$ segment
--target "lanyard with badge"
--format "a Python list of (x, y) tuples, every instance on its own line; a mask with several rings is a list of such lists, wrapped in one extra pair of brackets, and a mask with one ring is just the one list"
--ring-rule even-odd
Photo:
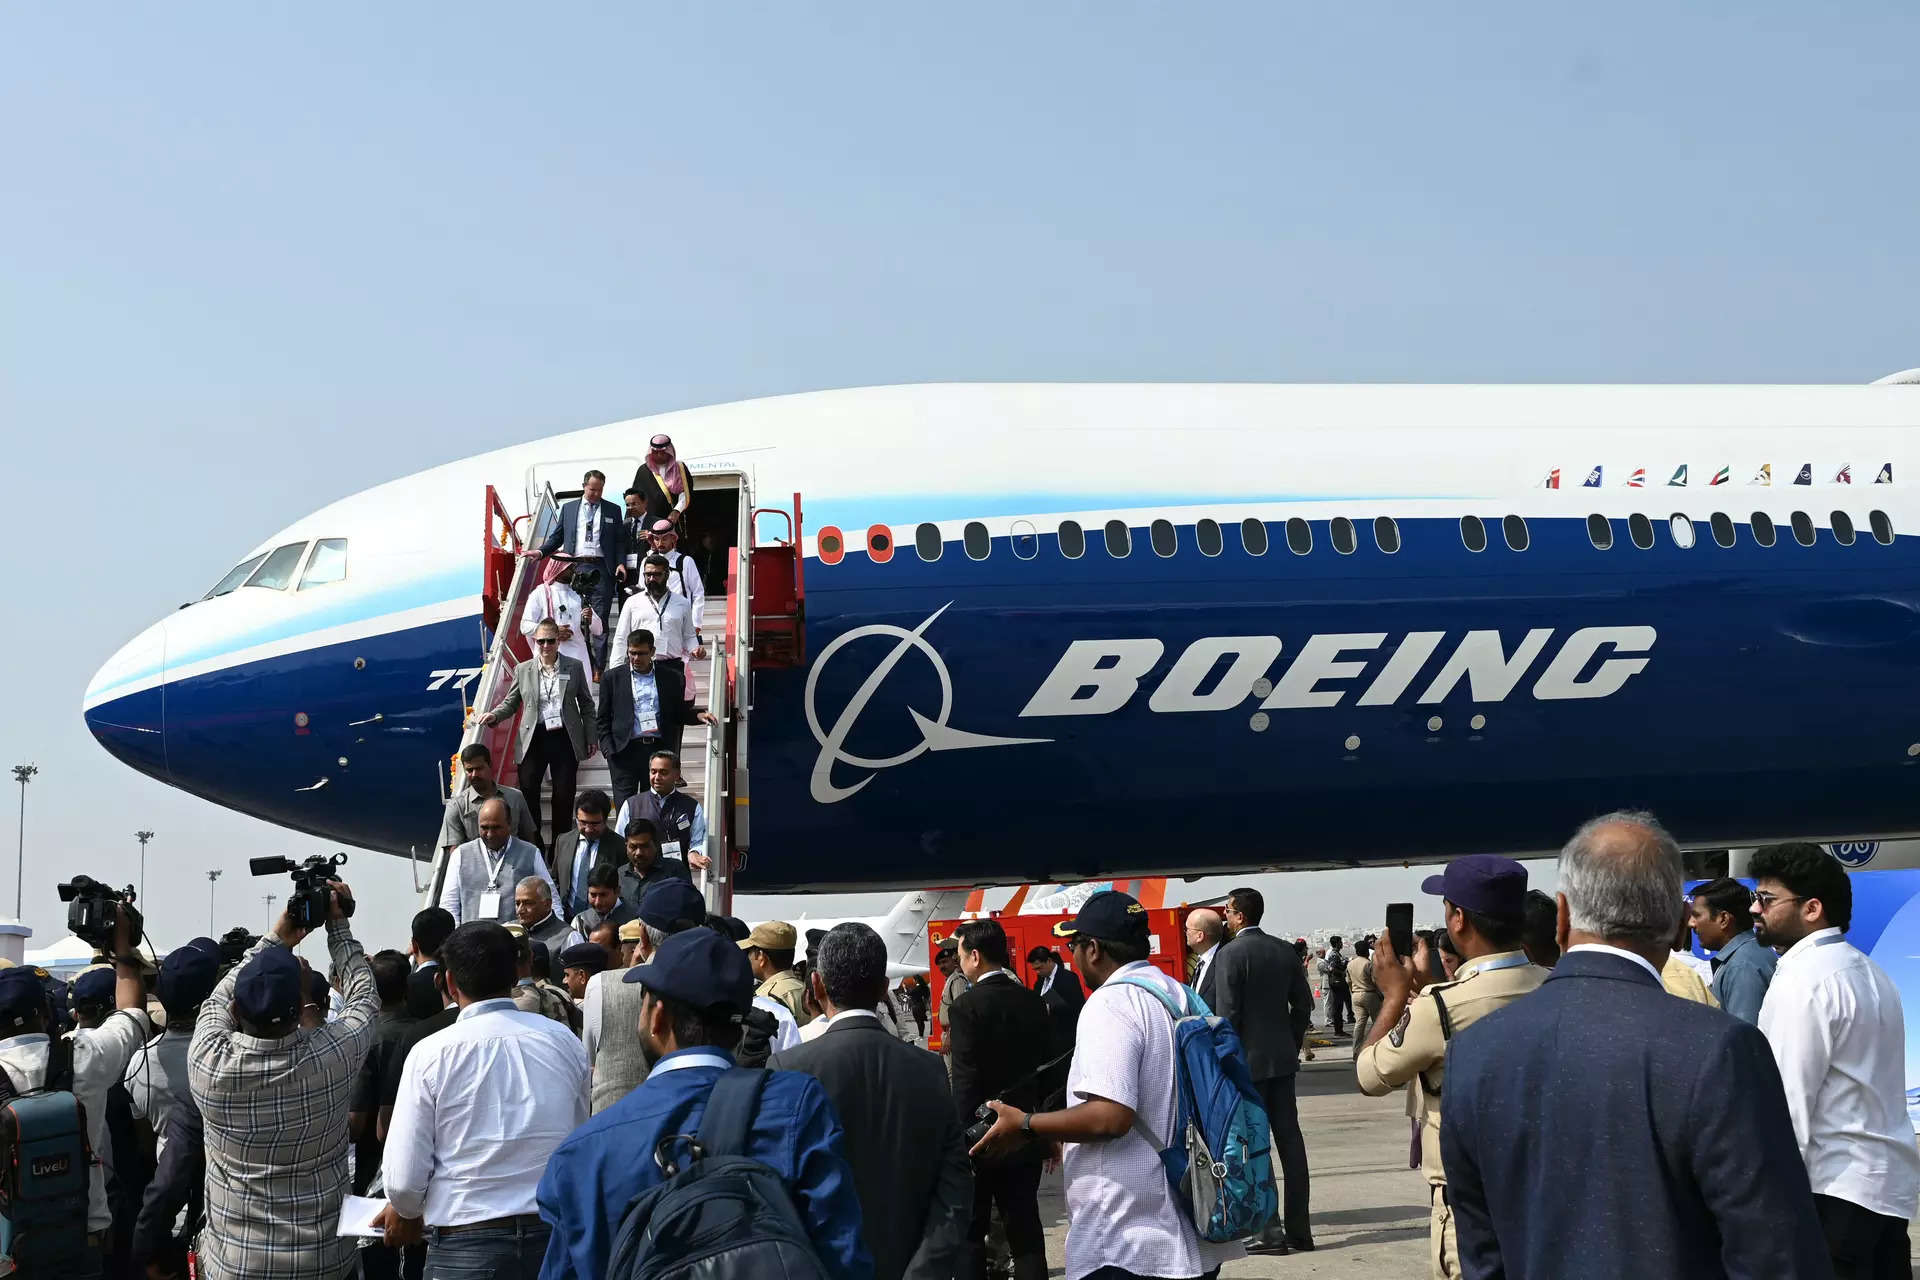
[[(659, 732), (658, 708), (659, 704), (659, 690), (657, 678), (650, 673), (644, 676), (630, 670), (636, 715), (639, 725), (638, 733), (642, 736), (656, 736)], [(643, 679), (654, 680), (654, 708), (650, 711), (642, 709), (640, 703), (640, 683)]]
[(506, 850), (503, 849), (498, 857), (493, 859), (488, 869), (487, 883), (489, 888), (481, 894), (478, 910), (478, 919), (497, 920), (500, 914), (502, 899), (498, 879), (506, 859)]

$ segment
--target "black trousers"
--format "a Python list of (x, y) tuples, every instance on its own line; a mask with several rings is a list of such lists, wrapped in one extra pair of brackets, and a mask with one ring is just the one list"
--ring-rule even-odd
[[(1106, 1265), (1087, 1275), (1085, 1280), (1188, 1280), (1188, 1278), (1169, 1278), (1144, 1276), (1113, 1265)], [(1215, 1280), (1221, 1270), (1217, 1267), (1192, 1280)]]
[(1045, 1254), (1045, 1240), (1037, 1200), (1042, 1170), (1039, 1160), (1021, 1158), (1006, 1162), (975, 1165), (973, 1211), (969, 1241), (969, 1264), (960, 1276), (983, 1280), (988, 1275), (986, 1244), (993, 1209), (997, 1206), (1003, 1222), (1008, 1250), (1012, 1258)]
[[(672, 749), (675, 744), (670, 744), (663, 736), (645, 739), (634, 738), (623, 750), (607, 755), (613, 811), (616, 816), (620, 806), (648, 785), (649, 762), (652, 752), (663, 748)], [(625, 833), (617, 833), (623, 840)]]
[(1282, 1196), (1282, 1212), (1261, 1234), (1270, 1238), (1283, 1230), (1290, 1240), (1310, 1240), (1309, 1187), (1308, 1157), (1298, 1118), (1295, 1074), (1253, 1082), (1268, 1115), (1279, 1166)]
[(1817, 1194), (1813, 1196), (1833, 1263), (1835, 1280), (1913, 1280), (1907, 1220), (1882, 1215), (1843, 1199)]
[(1354, 1017), (1351, 995), (1351, 987), (1347, 985), (1334, 986), (1330, 984), (1327, 990), (1327, 1001), (1331, 1028), (1336, 1035), (1341, 1033), (1344, 1023), (1353, 1021)]
[(564, 832), (572, 828), (578, 763), (570, 738), (564, 729), (550, 730), (543, 726), (536, 726), (526, 753), (519, 764), (519, 782), (536, 826), (540, 825), (542, 818), (542, 792), (548, 771), (552, 773), (554, 802), (552, 836), (555, 841)]

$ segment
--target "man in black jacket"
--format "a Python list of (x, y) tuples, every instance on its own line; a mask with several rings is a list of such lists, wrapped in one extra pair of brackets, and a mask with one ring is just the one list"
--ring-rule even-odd
[(1232, 1023), (1242, 1043), (1250, 1074), (1266, 1108), (1280, 1162), (1283, 1185), (1283, 1212), (1263, 1229), (1248, 1248), (1275, 1253), (1314, 1249), (1309, 1222), (1309, 1183), (1307, 1154), (1299, 1123), (1295, 1088), (1300, 1052), (1311, 1018), (1313, 998), (1302, 961), (1292, 944), (1268, 935), (1260, 926), (1264, 911), (1263, 896), (1253, 888), (1236, 888), (1229, 895), (1223, 915), (1231, 939), (1213, 959), (1209, 985), (1215, 996), (1214, 1011)]
[[(957, 931), (959, 966), (972, 985), (952, 1003), (949, 1018), (954, 1104), (962, 1129), (973, 1123), (976, 1110), (989, 1099), (1002, 1099), (1026, 1112), (1037, 1108), (1039, 1097), (1038, 1071), (1052, 1055), (1053, 1023), (1046, 1002), (1011, 973), (1007, 938), (996, 920), (968, 920)], [(1037, 1197), (1043, 1157), (1041, 1144), (1031, 1143), (1007, 1156), (976, 1165), (968, 1264), (957, 1273), (964, 1280), (985, 1280), (987, 1273), (986, 1238), (993, 1207), (999, 1206), (1016, 1280), (1042, 1280), (1048, 1274)]]
[[(1032, 989), (1046, 1002), (1053, 1025), (1053, 1042), (1050, 1056), (1070, 1055), (1075, 1045), (1078, 1019), (1087, 997), (1078, 975), (1061, 963), (1058, 955), (1050, 948), (1042, 946), (1031, 949), (1026, 959), (1035, 976)], [(1055, 1093), (1063, 1095), (1070, 1063), (1064, 1060), (1044, 1075), (1043, 1102), (1050, 1106)]]
[(815, 999), (828, 1014), (827, 1031), (811, 1041), (772, 1056), (770, 1068), (804, 1071), (820, 1080), (844, 1128), (845, 1152), (863, 1211), (862, 1237), (874, 1259), (876, 1280), (951, 1280), (966, 1249), (972, 1182), (959, 1120), (954, 1112), (944, 1066), (938, 1056), (903, 1042), (884, 1028), (872, 1010), (887, 996), (887, 948), (879, 934), (863, 923), (838, 924), (822, 938), (809, 980)]
[(650, 753), (663, 748), (677, 752), (683, 728), (694, 723), (716, 724), (710, 713), (696, 711), (686, 693), (682, 673), (654, 663), (654, 639), (650, 630), (636, 629), (628, 635), (626, 663), (603, 675), (597, 714), (599, 746), (608, 763), (612, 789), (611, 803), (615, 809), (635, 794), (647, 776)]

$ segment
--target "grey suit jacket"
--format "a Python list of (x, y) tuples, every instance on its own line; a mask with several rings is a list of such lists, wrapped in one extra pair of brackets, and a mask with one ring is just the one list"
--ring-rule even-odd
[[(595, 714), (587, 673), (578, 660), (562, 655), (556, 659), (565, 685), (562, 691), (562, 721), (577, 760), (585, 761), (595, 736), (591, 729)], [(510, 690), (490, 714), (496, 721), (524, 708), (517, 729), (514, 754), (516, 761), (523, 759), (531, 745), (535, 729), (540, 725), (539, 702), (539, 662), (537, 658), (518, 664)]]
[(971, 1170), (941, 1057), (897, 1039), (875, 1018), (857, 1017), (836, 1023), (816, 1039), (770, 1057), (768, 1069), (803, 1071), (821, 1081), (844, 1130), (845, 1152), (862, 1209), (862, 1238), (875, 1261), (875, 1280), (948, 1280), (961, 1268), (973, 1201)]

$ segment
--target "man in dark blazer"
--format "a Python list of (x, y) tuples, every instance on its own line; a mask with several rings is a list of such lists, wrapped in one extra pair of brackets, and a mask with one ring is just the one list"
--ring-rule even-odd
[[(957, 931), (959, 965), (972, 985), (952, 1003), (948, 1014), (954, 1112), (963, 1128), (973, 1123), (976, 1110), (988, 1099), (1002, 1099), (1026, 1112), (1038, 1108), (1042, 1082), (1036, 1073), (1052, 1056), (1053, 1023), (1046, 1002), (1010, 972), (1010, 955), (1004, 930), (996, 920), (968, 920)], [(967, 1263), (959, 1270), (960, 1277), (984, 1280), (986, 1273), (986, 1238), (993, 1208), (999, 1206), (1015, 1280), (1043, 1280), (1047, 1275), (1044, 1234), (1037, 1201), (1043, 1156), (1042, 1144), (1030, 1143), (1009, 1155), (982, 1162), (976, 1167)]]
[(1269, 935), (1260, 927), (1264, 912), (1263, 896), (1253, 888), (1236, 888), (1230, 893), (1222, 916), (1231, 938), (1213, 958), (1206, 981), (1214, 996), (1208, 1001), (1214, 1012), (1230, 1021), (1239, 1035), (1253, 1082), (1265, 1106), (1280, 1160), (1283, 1189), (1283, 1210), (1247, 1247), (1263, 1252), (1282, 1253), (1315, 1248), (1311, 1234), (1308, 1159), (1298, 1117), (1296, 1091), (1299, 1054), (1310, 1022), (1313, 1000), (1304, 965), (1293, 945)]
[(561, 899), (557, 906), (564, 919), (571, 920), (588, 907), (586, 879), (596, 865), (618, 867), (625, 859), (624, 838), (608, 828), (612, 808), (609, 796), (596, 788), (581, 793), (576, 801), (573, 828), (556, 838), (550, 865)]
[(1740, 1277), (1815, 1280), (1833, 1273), (1773, 1055), (1760, 1031), (1714, 1008), (1669, 996), (1658, 977), (1683, 910), (1681, 853), (1650, 815), (1622, 813), (1583, 826), (1560, 855), (1557, 933), (1563, 956), (1539, 990), (1459, 1031), (1449, 1046), (1440, 1143), (1465, 1277)]
[[(610, 632), (616, 614), (611, 610), (617, 570), (624, 566), (625, 526), (620, 507), (602, 497), (606, 476), (596, 469), (585, 473), (582, 498), (567, 501), (560, 509), (560, 517), (542, 545), (541, 552), (549, 556), (559, 553), (591, 563), (598, 576), (589, 603)], [(605, 666), (605, 634), (596, 643), (596, 659)]]
[[(1028, 965), (1035, 975), (1031, 988), (1046, 1002), (1053, 1026), (1052, 1055), (1070, 1054), (1075, 1045), (1078, 1019), (1087, 997), (1078, 975), (1070, 968), (1060, 962), (1059, 956), (1050, 947), (1040, 946), (1032, 949), (1027, 956)], [(1057, 1092), (1063, 1100), (1070, 1061), (1064, 1061), (1046, 1074), (1044, 1089), (1049, 1101)]]
[[(608, 670), (602, 680), (597, 715), (599, 745), (608, 762), (613, 794), (610, 801), (616, 808), (634, 795), (646, 779), (651, 752), (663, 748), (677, 752), (683, 728), (695, 722), (715, 724), (710, 712), (697, 712), (686, 695), (681, 674), (673, 669), (655, 665), (652, 633), (638, 628), (628, 635), (626, 664)], [(650, 702), (650, 711), (635, 701), (637, 697)]]
[(809, 984), (828, 1018), (827, 1030), (812, 1041), (771, 1056), (769, 1069), (803, 1071), (821, 1081), (844, 1131), (844, 1150), (863, 1212), (862, 1237), (875, 1263), (875, 1280), (950, 1280), (961, 1265), (972, 1201), (972, 1179), (959, 1122), (952, 1105), (945, 1068), (939, 1056), (901, 1041), (884, 1028), (872, 1010), (886, 998), (888, 953), (883, 939), (867, 925), (850, 921), (827, 932), (816, 951)]

